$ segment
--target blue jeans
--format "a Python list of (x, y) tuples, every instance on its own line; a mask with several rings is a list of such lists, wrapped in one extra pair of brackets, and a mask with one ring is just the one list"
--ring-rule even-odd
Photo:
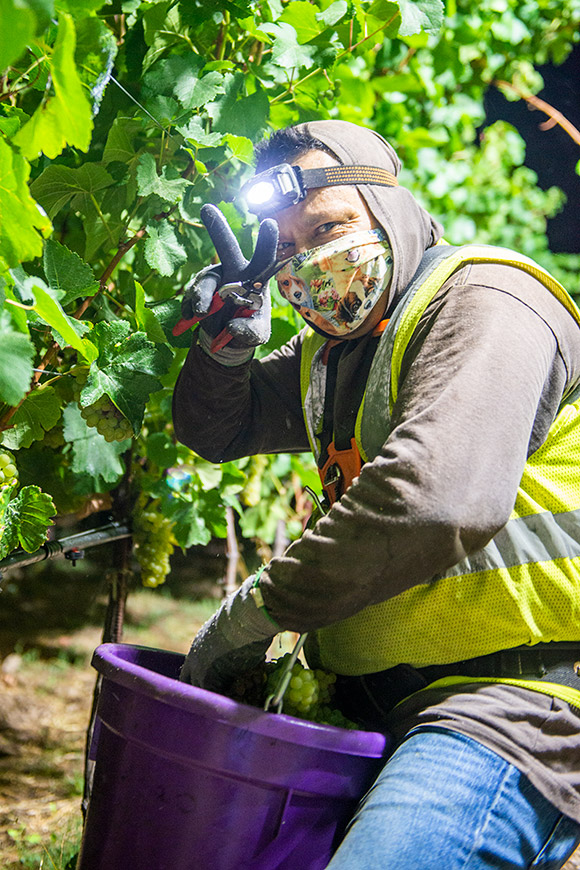
[(563, 866), (580, 841), (580, 826), (547, 801), (518, 769), (495, 753), (471, 738), (441, 727), (424, 727), (412, 731), (388, 761), (359, 807), (340, 846), (326, 870), (485, 870), (537, 868), (543, 870), (555, 870)]

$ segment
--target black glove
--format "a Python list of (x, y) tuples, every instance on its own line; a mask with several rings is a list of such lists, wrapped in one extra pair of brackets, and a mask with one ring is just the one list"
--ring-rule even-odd
[(278, 227), (274, 220), (266, 219), (260, 225), (256, 246), (251, 261), (245, 258), (233, 233), (223, 214), (214, 205), (206, 204), (201, 208), (201, 219), (207, 228), (220, 260), (219, 264), (202, 269), (186, 288), (182, 303), (182, 319), (173, 330), (176, 336), (198, 322), (203, 321), (202, 329), (207, 339), (201, 341), (203, 348), (215, 353), (228, 343), (231, 348), (252, 348), (267, 341), (270, 335), (271, 309), (268, 282), (276, 270), (276, 256), (278, 240)]

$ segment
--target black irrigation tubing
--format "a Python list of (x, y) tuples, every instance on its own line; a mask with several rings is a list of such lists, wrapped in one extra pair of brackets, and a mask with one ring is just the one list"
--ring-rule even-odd
[(103, 544), (130, 537), (132, 533), (129, 527), (113, 522), (98, 528), (89, 530), (58, 540), (48, 541), (37, 550), (31, 553), (20, 551), (14, 553), (0, 561), (0, 583), (3, 570), (14, 568), (25, 567), (38, 562), (61, 557), (66, 558), (74, 563), (84, 555), (84, 550)]

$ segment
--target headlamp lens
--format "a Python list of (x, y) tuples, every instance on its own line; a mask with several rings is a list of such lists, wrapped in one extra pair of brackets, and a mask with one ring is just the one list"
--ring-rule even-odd
[(270, 181), (259, 181), (254, 184), (249, 186), (245, 192), (245, 197), (249, 205), (259, 206), (269, 202), (274, 197), (275, 191), (275, 185)]

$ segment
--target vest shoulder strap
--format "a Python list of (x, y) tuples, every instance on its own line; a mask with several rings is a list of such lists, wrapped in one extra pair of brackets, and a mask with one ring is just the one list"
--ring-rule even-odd
[(398, 304), (380, 341), (371, 369), (356, 432), (359, 448), (365, 461), (374, 457), (388, 436), (390, 429), (390, 414), (398, 393), (398, 382), (404, 353), (411, 337), (424, 311), (437, 292), (454, 272), (467, 263), (502, 263), (522, 270), (530, 274), (546, 286), (580, 325), (580, 311), (563, 286), (544, 269), (528, 257), (498, 246), (476, 245), (454, 246), (442, 244), (429, 249), (425, 254), (418, 269)]

